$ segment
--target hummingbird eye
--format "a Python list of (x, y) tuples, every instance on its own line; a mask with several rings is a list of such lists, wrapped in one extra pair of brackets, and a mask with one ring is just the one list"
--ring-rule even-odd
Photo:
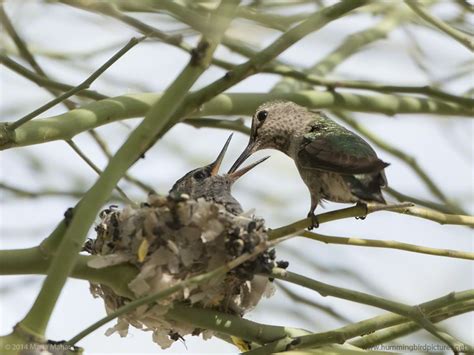
[(264, 110), (260, 111), (259, 111), (256, 116), (259, 121), (262, 122), (266, 119), (268, 115), (268, 111)]
[(199, 181), (204, 179), (206, 176), (206, 174), (205, 173), (201, 171), (198, 171), (193, 174), (194, 179)]

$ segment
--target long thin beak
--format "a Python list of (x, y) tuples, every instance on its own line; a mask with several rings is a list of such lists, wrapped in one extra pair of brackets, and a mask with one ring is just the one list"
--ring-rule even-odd
[(214, 176), (218, 174), (219, 170), (227, 149), (229, 145), (233, 135), (232, 133), (227, 140), (224, 146), (219, 154), (217, 158), (214, 162), (210, 164), (211, 170), (211, 176)]
[(239, 167), (253, 152), (254, 143), (253, 142), (249, 142), (249, 143), (247, 146), (241, 154), (234, 163), (230, 169), (228, 173), (232, 173), (236, 171)]
[(271, 156), (267, 156), (239, 170), (230, 172), (229, 170), (229, 173), (226, 175), (231, 178), (232, 183), (234, 182), (249, 171), (269, 158)]

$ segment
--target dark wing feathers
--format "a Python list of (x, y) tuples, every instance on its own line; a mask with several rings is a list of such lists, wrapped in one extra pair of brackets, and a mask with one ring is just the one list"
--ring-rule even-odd
[(358, 136), (326, 117), (322, 117), (311, 125), (310, 130), (304, 137), (304, 140), (298, 155), (299, 162), (302, 167), (329, 171), (344, 174), (362, 174), (379, 172), (389, 165), (378, 158), (373, 150), (368, 143)]

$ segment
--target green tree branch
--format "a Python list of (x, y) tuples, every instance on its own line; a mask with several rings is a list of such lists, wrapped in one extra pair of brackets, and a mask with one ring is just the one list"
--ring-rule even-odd
[[(428, 113), (440, 115), (461, 116), (469, 116), (469, 110), (455, 104), (427, 99), (384, 94), (369, 96), (345, 93), (309, 91), (286, 93), (238, 93), (220, 94), (203, 104), (199, 112), (178, 114), (181, 119), (185, 118), (215, 115), (251, 115), (262, 102), (274, 100), (290, 100), (310, 108), (341, 109), (362, 112), (376, 112), (390, 115), (411, 113), (424, 114)], [(0, 123), (0, 150), (43, 143), (52, 141), (69, 139), (82, 132), (116, 121), (143, 116), (151, 106), (159, 100), (162, 95), (151, 93), (141, 93), (120, 96), (91, 103), (57, 116), (42, 118), (29, 122), (16, 130), (13, 135), (7, 131), (8, 123)], [(195, 107), (197, 97), (193, 95), (188, 97), (187, 106)]]
[[(426, 304), (415, 306), (411, 306), (379, 297), (360, 292), (342, 288), (326, 284), (279, 268), (274, 268), (270, 276), (287, 281), (313, 290), (319, 293), (323, 296), (331, 296), (384, 309), (409, 319), (413, 321), (426, 330), (447, 344), (456, 354), (460, 348), (472, 350), (470, 346), (465, 344), (446, 333), (440, 330), (432, 324), (426, 316), (423, 306), (438, 304), (443, 301), (438, 299)], [(293, 340), (290, 346), (298, 348), (305, 347), (311, 347), (324, 344), (328, 341), (338, 343), (347, 339), (340, 339), (347, 332), (331, 332), (331, 334), (326, 333), (303, 336)], [(474, 290), (461, 292), (460, 300), (466, 300), (474, 299)], [(445, 297), (452, 301), (454, 296), (451, 294)], [(363, 333), (357, 335), (366, 334), (365, 330)]]
[[(94, 258), (94, 256), (79, 255), (70, 276), (75, 278), (103, 284), (109, 287), (118, 295), (129, 298), (133, 298), (133, 294), (128, 287), (128, 283), (134, 279), (138, 273), (138, 269), (130, 264), (123, 264), (97, 269), (88, 266), (88, 262)], [(46, 254), (40, 247), (34, 247), (26, 249), (6, 250), (0, 250), (0, 275), (8, 275), (47, 274), (55, 253)]]
[[(377, 345), (389, 342), (393, 340), (410, 334), (422, 328), (415, 322), (409, 322), (402, 324), (393, 326), (386, 329), (381, 329), (371, 334), (366, 335), (349, 343), (353, 345), (364, 349), (368, 349)], [(474, 311), (474, 302), (470, 300), (449, 305), (437, 310), (428, 316), (431, 322), (436, 323), (452, 317)], [(466, 352), (470, 349), (458, 349)]]
[[(283, 337), (275, 341), (267, 343), (266, 345), (249, 352), (249, 355), (267, 354), (271, 352), (281, 351), (289, 347), (295, 347), (303, 349), (311, 347), (319, 347), (325, 344), (350, 344), (360, 348), (367, 349), (372, 347), (411, 333), (422, 328), (415, 322), (409, 321), (406, 317), (391, 313), (378, 316), (344, 326), (340, 328), (307, 336), (303, 335), (298, 337)], [(431, 322), (436, 323), (455, 316), (469, 312), (473, 307), (473, 302), (471, 300), (451, 304), (441, 308), (433, 308), (425, 310), (426, 316)], [(344, 343), (348, 340), (361, 336), (359, 338), (348, 343)], [(445, 302), (451, 302), (450, 299)]]
[[(309, 334), (306, 330), (261, 324), (246, 320), (239, 317), (208, 309), (203, 309), (177, 304), (166, 314), (169, 318), (191, 324), (195, 326), (242, 338), (263, 345), (282, 339), (290, 339)], [(99, 269), (91, 268), (86, 263), (95, 257), (80, 255), (71, 274), (71, 277), (104, 284), (111, 288), (118, 295), (133, 299), (133, 295), (128, 287), (128, 283), (137, 275), (138, 271), (135, 267), (125, 264)], [(0, 251), (0, 272), (5, 275), (36, 274), (46, 274), (52, 259), (51, 255), (46, 254), (37, 247), (28, 249)], [(411, 322), (405, 317), (394, 314), (387, 314), (364, 320), (330, 332), (334, 335), (324, 338), (329, 342), (335, 339), (341, 340), (341, 335), (347, 340), (356, 336), (369, 333), (389, 327), (395, 327), (387, 330), (393, 336), (399, 332), (406, 334), (421, 328), (418, 324)], [(472, 310), (474, 297), (474, 290), (451, 294), (419, 305), (423, 313), (431, 320), (435, 322)], [(351, 343), (355, 345), (367, 348), (377, 340), (384, 339), (378, 337), (382, 335), (387, 336), (384, 331), (373, 335), (368, 335)], [(402, 325), (395, 329), (396, 325)], [(340, 334), (336, 338), (335, 334)]]

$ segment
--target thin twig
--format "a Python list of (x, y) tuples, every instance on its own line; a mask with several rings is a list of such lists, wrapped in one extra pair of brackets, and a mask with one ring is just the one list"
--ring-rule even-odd
[(424, 20), (437, 28), (461, 44), (472, 52), (474, 48), (474, 44), (472, 36), (467, 35), (456, 29), (450, 26), (446, 23), (439, 19), (433, 16), (426, 10), (415, 0), (405, 0), (405, 3), (420, 17)]
[[(118, 41), (93, 48), (86, 49), (80, 50), (55, 50), (45, 49), (40, 47), (36, 47), (29, 46), (29, 50), (32, 55), (37, 56), (44, 57), (60, 61), (77, 62), (83, 60), (87, 60), (98, 55), (102, 54), (107, 53), (112, 50), (116, 50), (118, 46), (119, 47), (123, 45), (123, 40), (118, 40)], [(14, 48), (7, 43), (0, 41), (0, 42), (4, 47), (6, 53), (15, 56), (20, 55), (19, 50)]]
[(7, 32), (17, 47), (21, 55), (31, 66), (38, 74), (42, 76), (46, 76), (46, 75), (42, 68), (38, 64), (34, 57), (31, 54), (26, 45), (15, 29), (7, 14), (4, 9), (3, 4), (0, 4), (0, 21), (4, 26)]
[(185, 43), (180, 36), (173, 35), (169, 35), (162, 31), (141, 21), (136, 19), (121, 12), (114, 3), (102, 2), (94, 2), (79, 0), (61, 0), (62, 3), (88, 11), (100, 13), (100, 14), (112, 17), (130, 26), (135, 28), (144, 35), (161, 40), (165, 43), (175, 46), (189, 53), (192, 51), (193, 47)]
[(318, 262), (318, 258), (314, 258), (313, 255), (307, 255), (301, 252), (296, 246), (287, 244), (285, 247), (285, 252), (302, 263), (304, 268), (313, 270), (320, 275), (324, 275), (328, 278), (337, 279), (341, 278), (351, 280), (352, 283), (362, 286), (365, 290), (384, 296), (388, 295), (383, 288), (378, 281), (358, 272), (350, 265), (344, 266), (331, 264), (329, 265), (324, 265)]
[(448, 213), (446, 214), (454, 213), (452, 207), (446, 205), (414, 197), (400, 192), (392, 187), (388, 186), (389, 187), (384, 188), (384, 192), (386, 192), (393, 197), (399, 202), (403, 203), (404, 202), (411, 202), (417, 205), (423, 206), (435, 210), (439, 211), (443, 213)]
[(88, 78), (78, 85), (70, 90), (60, 95), (54, 99), (37, 109), (18, 120), (14, 122), (9, 124), (8, 128), (11, 130), (14, 130), (35, 117), (68, 98), (85, 89), (89, 88), (92, 83), (101, 75), (113, 64), (132, 48), (146, 38), (142, 37), (140, 38), (133, 38), (120, 50), (114, 55), (105, 63), (90, 75)]
[(462, 259), (474, 260), (474, 253), (466, 251), (460, 251), (448, 249), (441, 249), (422, 246), (395, 241), (367, 239), (348, 237), (343, 237), (329, 236), (307, 231), (304, 231), (301, 236), (328, 244), (352, 245), (353, 246), (370, 247), (395, 249), (418, 253)]
[(295, 302), (313, 307), (327, 314), (340, 321), (350, 323), (351, 321), (345, 316), (336, 311), (329, 306), (324, 305), (317, 302), (311, 299), (306, 298), (302, 296), (298, 293), (293, 291), (282, 283), (278, 282), (277, 284), (278, 288), (282, 290), (285, 294)]
[(463, 215), (447, 214), (437, 211), (426, 208), (415, 206), (409, 207), (397, 207), (391, 210), (390, 211), (402, 214), (405, 214), (421, 218), (430, 220), (437, 223), (442, 224), (462, 225), (470, 227), (474, 227), (474, 216), (467, 215)]
[(186, 119), (182, 122), (192, 126), (196, 128), (201, 128), (205, 127), (210, 128), (216, 128), (221, 129), (232, 130), (246, 134), (250, 134), (250, 128), (246, 126), (243, 119), (230, 120), (226, 119), (217, 119), (211, 118), (198, 117)]
[[(37, 74), (42, 77), (47, 77), (45, 72), (37, 62), (36, 60), (29, 50), (26, 44), (14, 27), (7, 14), (4, 10), (3, 6), (4, 5), (0, 4), (0, 20), (6, 29), (9, 35), (17, 47), (22, 58), (26, 60)], [(72, 109), (76, 107), (75, 103), (69, 100), (65, 99), (63, 103), (68, 109)], [(55, 96), (59, 95), (57, 91), (53, 89), (49, 89), (47, 90)]]
[[(35, 83), (39, 86), (44, 88), (56, 90), (67, 91), (72, 90), (74, 86), (55, 81), (45, 77), (41, 76), (16, 62), (10, 58), (0, 53), (0, 62), (13, 71), (22, 76)], [(109, 98), (107, 96), (92, 90), (86, 89), (76, 93), (76, 95), (88, 98), (95, 100), (101, 100)]]
[(72, 197), (77, 198), (83, 196), (84, 191), (63, 191), (53, 190), (33, 191), (21, 188), (0, 181), (0, 189), (8, 191), (18, 196), (31, 198), (46, 197), (56, 196), (61, 197)]
[(238, 12), (238, 16), (255, 22), (265, 27), (276, 29), (283, 32), (287, 30), (295, 23), (303, 20), (307, 17), (307, 13), (302, 13), (290, 15), (282, 15), (260, 12), (262, 11), (253, 10), (247, 7), (241, 7)]
[[(98, 145), (106, 157), (110, 160), (113, 156), (106, 142), (94, 129), (87, 131), (90, 135)], [(136, 178), (132, 176), (127, 172), (124, 176), (125, 180), (135, 185), (141, 189), (147, 194), (155, 190), (150, 186)]]
[[(102, 174), (102, 170), (94, 164), (80, 148), (74, 143), (72, 139), (68, 140), (66, 140), (66, 142), (75, 152), (84, 162), (96, 172), (99, 176)], [(115, 188), (124, 199), (126, 201), (131, 205), (135, 205), (135, 204), (117, 184)]]

